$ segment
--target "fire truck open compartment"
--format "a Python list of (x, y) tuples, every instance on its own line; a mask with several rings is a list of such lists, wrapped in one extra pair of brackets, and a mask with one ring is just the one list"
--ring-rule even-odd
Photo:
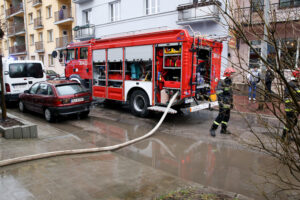
[(196, 98), (199, 100), (208, 100), (210, 95), (211, 81), (211, 50), (208, 48), (201, 48), (201, 45), (197, 50), (197, 54), (196, 81)]
[(157, 91), (156, 97), (157, 103), (166, 105), (169, 100), (171, 95), (176, 91), (181, 90), (182, 64), (182, 47), (181, 43), (175, 43), (171, 44), (158, 44), (155, 50), (156, 51), (156, 55), (157, 85)]

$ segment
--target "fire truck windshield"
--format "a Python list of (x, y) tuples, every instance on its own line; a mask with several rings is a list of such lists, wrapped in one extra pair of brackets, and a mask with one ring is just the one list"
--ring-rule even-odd
[(67, 49), (67, 56), (66, 61), (74, 60), (75, 59), (75, 55), (74, 51), (75, 53), (74, 49)]

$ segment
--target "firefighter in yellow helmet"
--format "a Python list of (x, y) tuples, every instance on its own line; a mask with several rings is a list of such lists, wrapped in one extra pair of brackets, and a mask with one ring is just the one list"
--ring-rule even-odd
[(224, 78), (220, 79), (218, 83), (216, 92), (217, 94), (219, 105), (219, 113), (212, 126), (210, 130), (210, 133), (212, 137), (216, 136), (215, 132), (219, 125), (221, 124), (221, 134), (231, 134), (227, 129), (227, 124), (230, 118), (230, 111), (233, 105), (233, 99), (232, 80), (232, 76), (235, 72), (235, 70), (231, 67), (229, 67), (225, 69), (224, 74)]
[[(288, 84), (289, 86), (285, 88), (284, 95), (285, 106), (286, 120), (285, 126), (282, 135), (282, 139), (286, 139), (288, 133), (290, 133), (293, 128), (297, 125), (299, 112), (298, 111), (296, 105), (294, 104), (300, 102), (300, 84), (299, 86), (300, 71), (299, 69), (295, 69), (297, 70), (292, 71), (292, 79)], [(294, 99), (291, 97), (293, 96), (297, 102), (294, 102)]]

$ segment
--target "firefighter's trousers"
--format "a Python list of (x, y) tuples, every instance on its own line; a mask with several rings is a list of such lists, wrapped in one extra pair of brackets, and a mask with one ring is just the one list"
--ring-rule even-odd
[(286, 111), (286, 124), (283, 130), (282, 138), (285, 138), (287, 135), (287, 133), (290, 133), (293, 128), (297, 125), (298, 119), (298, 113), (293, 111)]
[(220, 105), (219, 108), (219, 113), (213, 124), (211, 128), (212, 130), (216, 130), (221, 123), (222, 131), (226, 131), (227, 127), (227, 124), (230, 118), (230, 107), (225, 107)]

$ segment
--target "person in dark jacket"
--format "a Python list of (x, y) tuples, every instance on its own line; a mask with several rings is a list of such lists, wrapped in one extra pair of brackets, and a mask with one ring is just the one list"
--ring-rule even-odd
[(274, 74), (269, 68), (266, 72), (265, 79), (265, 83), (267, 91), (267, 92), (271, 94), (272, 92), (271, 88), (272, 82), (274, 79)]
[(223, 79), (219, 80), (217, 87), (217, 94), (219, 105), (219, 113), (212, 126), (210, 130), (210, 133), (212, 137), (216, 136), (215, 132), (219, 125), (221, 124), (221, 134), (230, 134), (230, 133), (227, 129), (227, 124), (230, 118), (230, 111), (233, 106), (233, 97), (232, 84), (232, 80), (231, 76), (235, 73), (235, 70), (230, 67), (225, 70)]
[[(292, 76), (292, 80), (288, 83), (290, 85), (289, 86), (285, 88), (284, 95), (285, 106), (286, 120), (285, 126), (283, 130), (282, 137), (282, 139), (286, 139), (288, 135), (295, 126), (297, 125), (299, 113), (295, 105), (295, 102), (293, 98), (291, 97), (294, 97), (297, 102), (296, 103), (300, 101), (300, 86), (298, 80), (299, 82), (300, 73), (299, 69), (292, 71), (293, 78)], [(288, 88), (289, 87), (292, 93), (292, 95), (290, 92)]]

